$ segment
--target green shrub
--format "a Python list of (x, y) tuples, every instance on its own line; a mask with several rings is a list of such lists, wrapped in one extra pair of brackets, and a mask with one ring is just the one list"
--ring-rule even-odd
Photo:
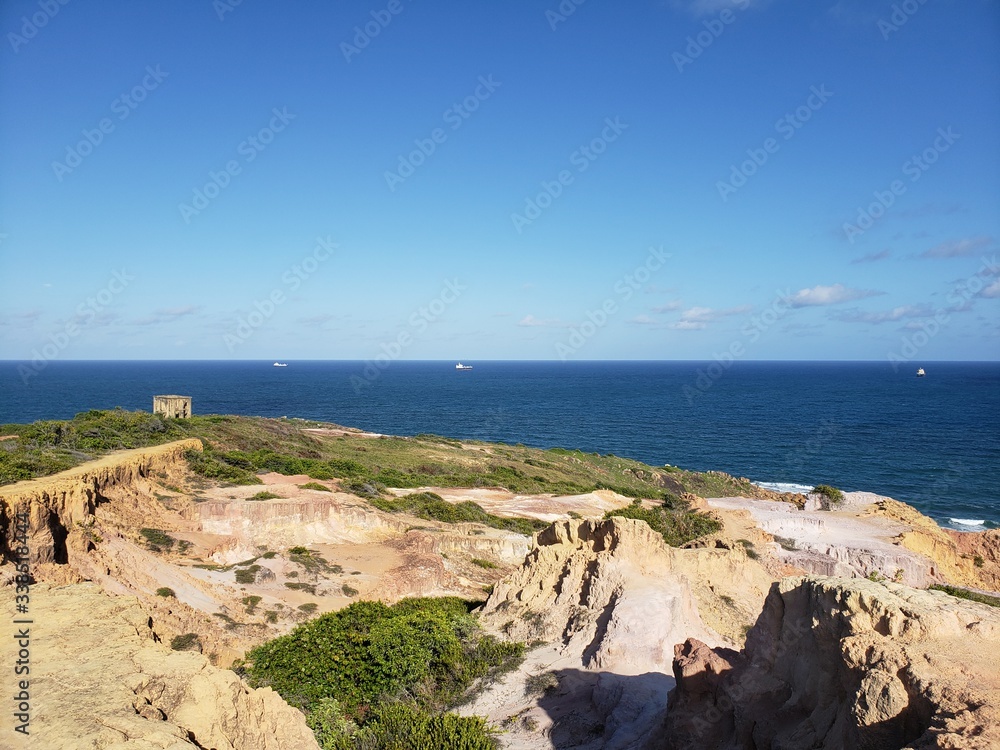
[(168, 598), (176, 598), (176, 595), (173, 589), (168, 587), (160, 587), (155, 592), (157, 596)]
[(843, 502), (845, 498), (842, 491), (834, 487), (827, 485), (817, 485), (812, 489), (811, 494), (818, 494), (825, 497), (833, 504), (838, 504)]
[(176, 540), (160, 529), (144, 528), (140, 530), (141, 536), (146, 540), (148, 548), (156, 552), (168, 550), (172, 547)]
[(551, 672), (544, 672), (529, 676), (525, 682), (524, 693), (526, 697), (541, 696), (559, 687), (559, 681), (555, 673)]
[(285, 582), (284, 586), (292, 590), (301, 590), (311, 595), (316, 595), (316, 588), (314, 584), (303, 583), (299, 582)]
[(276, 557), (277, 553), (274, 551), (266, 551), (260, 556), (264, 559), (272, 559)]
[(358, 595), (359, 590), (347, 584), (343, 584), (341, 588), (343, 595), (349, 597), (353, 597)]
[(365, 708), (396, 696), (409, 696), (419, 708), (435, 712), (455, 704), (477, 680), (516, 666), (523, 655), (523, 644), (505, 643), (481, 634), (466, 602), (454, 597), (431, 599), (405, 599), (390, 607), (378, 602), (362, 601), (302, 624), (287, 634), (253, 649), (246, 655), (248, 677), (254, 686), (270, 685), (290, 703), (308, 710), (321, 699), (331, 697), (337, 700), (349, 719), (363, 719)]
[(306, 614), (313, 614), (318, 608), (318, 604), (309, 602), (298, 606), (298, 610)]
[(265, 612), (265, 621), (272, 624), (277, 622), (278, 617), (278, 613), (272, 610)]
[(261, 501), (273, 499), (282, 499), (280, 495), (270, 491), (265, 490), (256, 493), (248, 498), (246, 499), (249, 501)]
[(473, 558), (471, 561), (473, 564), (485, 569), (494, 569), (498, 567), (496, 564), (488, 560), (483, 559), (479, 558)]
[(254, 564), (246, 568), (236, 570), (235, 575), (235, 581), (239, 584), (253, 584), (256, 579), (256, 575), (262, 566)]
[(707, 515), (687, 510), (675, 510), (662, 505), (647, 509), (638, 501), (634, 501), (631, 505), (607, 512), (604, 518), (619, 517), (630, 518), (643, 521), (662, 536), (669, 545), (677, 547), (695, 539), (718, 531), (721, 526), (720, 522)]
[(973, 562), (974, 566), (978, 568), (982, 568), (985, 563), (984, 558), (980, 555), (974, 555)]
[(450, 524), (463, 523), (478, 523), (495, 528), (530, 535), (535, 531), (548, 527), (548, 523), (534, 519), (520, 518), (504, 518), (489, 513), (476, 503), (469, 501), (450, 503), (434, 492), (420, 492), (393, 499), (384, 498), (372, 499), (371, 505), (385, 512), (395, 513), (404, 512), (426, 520), (434, 520)]
[(333, 490), (325, 485), (321, 484), (317, 482), (309, 482), (298, 486), (303, 489), (327, 492), (332, 492)]
[(252, 596), (243, 597), (242, 602), (245, 605), (247, 614), (252, 614), (262, 599), (262, 597), (257, 595), (250, 595)]
[(170, 646), (172, 650), (182, 651), (187, 650), (191, 650), (200, 645), (199, 642), (199, 637), (197, 633), (188, 633), (176, 636), (171, 639)]
[(936, 584), (930, 586), (929, 589), (941, 591), (954, 597), (968, 600), (995, 607), (1000, 607), (1000, 598), (956, 587), (945, 585)]

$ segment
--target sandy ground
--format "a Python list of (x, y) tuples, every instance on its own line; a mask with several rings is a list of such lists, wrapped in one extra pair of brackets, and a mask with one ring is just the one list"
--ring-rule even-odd
[(607, 490), (598, 490), (590, 493), (566, 496), (538, 495), (521, 495), (502, 490), (483, 488), (445, 488), (424, 487), (415, 489), (389, 489), (394, 495), (400, 496), (416, 492), (434, 492), (450, 502), (473, 501), (489, 512), (502, 517), (527, 517), (549, 522), (568, 518), (571, 512), (583, 517), (603, 517), (605, 512), (630, 505), (633, 499)]

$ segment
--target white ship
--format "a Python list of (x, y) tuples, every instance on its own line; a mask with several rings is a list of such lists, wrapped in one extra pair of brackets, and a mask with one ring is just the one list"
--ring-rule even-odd
[(456, 371), (457, 370), (472, 370), (473, 366), (469, 365), (465, 365), (460, 362), (455, 366)]
[(275, 362), (273, 364), (274, 367), (288, 367), (287, 363), (283, 363)]
[(916, 372), (917, 377), (924, 377), (926, 374), (924, 369), (922, 368), (918, 368), (917, 373)]

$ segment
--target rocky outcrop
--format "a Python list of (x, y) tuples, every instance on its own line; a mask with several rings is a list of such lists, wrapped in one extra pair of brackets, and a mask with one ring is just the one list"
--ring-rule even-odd
[[(109, 596), (90, 583), (56, 587), (42, 585), (32, 586), (30, 640), (30, 746), (55, 750), (75, 750), (94, 747), (122, 750), (181, 750), (185, 748), (214, 748), (218, 750), (319, 750), (302, 714), (289, 706), (271, 688), (248, 689), (234, 673), (213, 667), (200, 653), (171, 650), (160, 638), (157, 620), (133, 598)], [(0, 653), (6, 664), (14, 664), (16, 644), (8, 617), (0, 634)]]
[[(743, 629), (759, 611), (772, 580), (758, 563), (748, 558), (743, 548), (673, 549), (644, 522), (616, 517), (604, 520), (561, 521), (538, 533), (522, 567), (496, 584), (480, 615), (484, 625), (513, 639), (548, 644), (532, 652), (518, 673), (509, 675), (462, 711), (489, 716), (492, 721), (510, 726), (512, 717), (518, 717), (507, 746), (522, 748), (629, 748), (638, 746), (658, 724), (671, 682), (669, 671), (675, 645), (692, 635), (717, 646), (742, 635)], [(532, 695), (532, 686), (544, 678), (552, 687), (541, 695)]]
[(662, 730), (647, 746), (648, 750), (714, 748), (750, 750), (858, 748), (876, 750), (896, 748), (1000, 748), (1000, 610), (933, 591), (923, 591), (896, 584), (854, 579), (812, 577), (785, 579), (774, 586), (741, 654), (712, 648), (692, 639), (676, 647), (673, 671), (677, 681)]
[(4, 561), (12, 559), (12, 524), (16, 513), (27, 513), (28, 545), (32, 567), (47, 563), (66, 564), (74, 552), (86, 552), (87, 542), (79, 528), (91, 521), (98, 507), (109, 500), (109, 494), (119, 493), (117, 498), (127, 505), (123, 492), (140, 485), (153, 472), (175, 465), (187, 450), (202, 450), (201, 441), (189, 438), (154, 447), (119, 452), (52, 476), (0, 487), (0, 553)]

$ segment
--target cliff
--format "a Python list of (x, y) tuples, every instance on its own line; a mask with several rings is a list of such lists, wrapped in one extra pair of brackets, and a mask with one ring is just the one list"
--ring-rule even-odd
[[(30, 746), (52, 750), (76, 750), (93, 747), (135, 750), (214, 748), (218, 750), (319, 750), (301, 712), (290, 707), (271, 688), (248, 689), (233, 672), (214, 668), (203, 655), (188, 651), (172, 651), (161, 639), (157, 620), (132, 597), (108, 597), (94, 583), (55, 587), (42, 584), (31, 588)], [(8, 664), (15, 663), (17, 647), (9, 617), (0, 630), (0, 657)]]
[(648, 745), (647, 750), (683, 750), (706, 747), (747, 750), (865, 748), (967, 748), (1000, 748), (1000, 610), (930, 591), (857, 579), (809, 577), (785, 579), (774, 585), (741, 653), (711, 648), (693, 639), (675, 647), (674, 675), (678, 685), (672, 693), (664, 727)]
[(0, 554), (4, 563), (12, 558), (12, 523), (16, 512), (28, 512), (28, 543), (32, 570), (45, 563), (66, 564), (73, 554), (87, 551), (87, 542), (79, 527), (87, 522), (101, 505), (113, 497), (119, 500), (123, 512), (142, 501), (138, 489), (153, 472), (164, 470), (176, 464), (187, 450), (202, 450), (201, 441), (194, 439), (186, 439), (158, 446), (119, 452), (52, 476), (0, 487)]

